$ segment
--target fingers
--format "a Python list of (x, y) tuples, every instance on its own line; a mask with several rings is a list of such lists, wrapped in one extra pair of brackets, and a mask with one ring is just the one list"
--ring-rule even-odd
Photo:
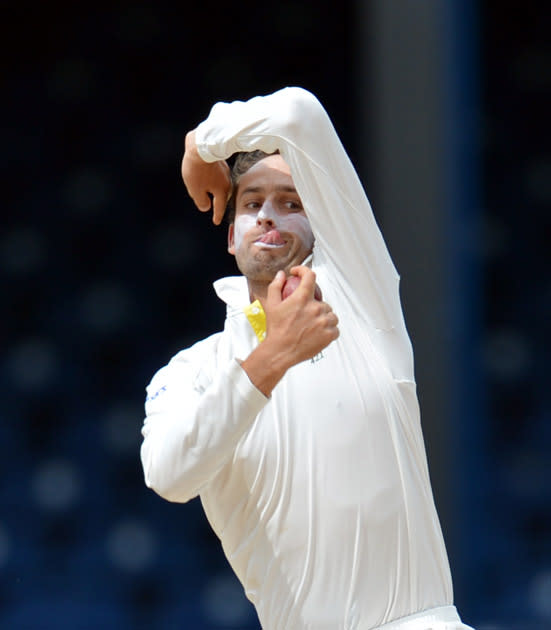
[(208, 212), (211, 208), (211, 198), (208, 193), (204, 192), (205, 193), (198, 194), (192, 198), (197, 208), (202, 212)]
[(225, 211), (227, 202), (231, 194), (231, 178), (229, 166), (225, 160), (213, 162), (205, 162), (199, 154), (195, 140), (195, 131), (186, 134), (185, 150), (181, 166), (181, 175), (188, 192), (198, 209), (203, 212), (213, 211), (213, 222), (217, 225), (221, 224)]
[(304, 265), (298, 265), (291, 268), (290, 271), (291, 274), (302, 278), (305, 274), (310, 273), (314, 273), (310, 268)]
[(285, 357), (289, 362), (289, 366), (313, 357), (339, 337), (338, 318), (328, 303), (314, 299), (315, 273), (305, 266), (291, 268), (291, 273), (300, 279), (299, 285), (291, 295), (283, 300), (282, 291), (287, 280), (285, 272), (280, 270), (269, 285), (266, 300), (263, 304), (266, 315), (267, 331), (265, 343), (269, 344)]
[(308, 267), (302, 265), (293, 267), (290, 269), (290, 273), (300, 278), (300, 283), (295, 292), (308, 299), (312, 299), (314, 295), (316, 283), (316, 274)]
[(331, 310), (327, 315), (327, 321), (329, 325), (331, 328), (335, 328), (338, 333), (338, 324), (339, 320), (336, 314)]
[(332, 309), (330, 305), (325, 302), (316, 302), (319, 309), (320, 317), (323, 321), (323, 328), (328, 337), (328, 343), (338, 338), (340, 334), (338, 327), (339, 319)]
[(231, 197), (232, 191), (232, 186), (230, 168), (226, 161), (222, 160), (213, 164), (212, 167), (217, 176), (213, 177), (213, 188), (211, 192), (213, 193), (213, 222), (217, 225), (221, 224), (226, 208), (228, 202)]
[(340, 332), (338, 326), (339, 321), (337, 315), (329, 308), (328, 312), (325, 315), (325, 319), (324, 330), (326, 337), (327, 341), (327, 345), (338, 338), (340, 336)]
[(215, 194), (213, 200), (213, 223), (218, 226), (222, 221), (226, 208), (226, 197), (219, 194)]
[(282, 290), (286, 280), (286, 276), (284, 271), (280, 270), (269, 285), (267, 295), (267, 299), (270, 304), (277, 304), (282, 302)]
[(324, 302), (319, 303), (320, 312), (325, 316), (327, 324), (331, 327), (338, 325), (339, 320), (337, 316), (332, 309), (330, 305)]

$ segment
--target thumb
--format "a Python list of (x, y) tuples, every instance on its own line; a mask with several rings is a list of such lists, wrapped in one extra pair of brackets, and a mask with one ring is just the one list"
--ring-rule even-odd
[(193, 199), (197, 208), (202, 212), (208, 212), (211, 208), (212, 202), (211, 197), (205, 192), (196, 195)]
[(282, 300), (282, 290), (286, 280), (286, 275), (284, 271), (280, 269), (268, 287), (267, 298), (268, 302), (274, 304), (279, 304)]

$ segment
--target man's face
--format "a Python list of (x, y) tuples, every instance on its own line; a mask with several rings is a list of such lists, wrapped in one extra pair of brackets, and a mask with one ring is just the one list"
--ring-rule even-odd
[(236, 213), (234, 223), (230, 225), (228, 237), (228, 251), (235, 256), (239, 269), (248, 279), (260, 282), (271, 282), (278, 270), (283, 269), (288, 273), (291, 267), (301, 264), (312, 251), (314, 236), (291, 177), (289, 167), (280, 155), (271, 155), (254, 164), (240, 179), (235, 202)]

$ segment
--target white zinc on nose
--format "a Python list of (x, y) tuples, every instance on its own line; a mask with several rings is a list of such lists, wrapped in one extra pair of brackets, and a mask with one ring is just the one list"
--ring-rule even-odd
[(260, 222), (269, 220), (273, 221), (275, 225), (279, 218), (279, 215), (277, 211), (269, 200), (265, 200), (258, 212), (257, 217), (257, 222), (261, 221)]

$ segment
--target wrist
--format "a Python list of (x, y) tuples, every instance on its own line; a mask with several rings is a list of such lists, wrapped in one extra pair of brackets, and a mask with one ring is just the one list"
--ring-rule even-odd
[(188, 132), (185, 137), (185, 141), (184, 146), (185, 150), (185, 154), (187, 154), (188, 159), (192, 159), (193, 161), (197, 161), (204, 162), (200, 156), (196, 142), (196, 131), (195, 129)]
[(277, 384), (283, 377), (291, 365), (285, 354), (272, 347), (267, 338), (241, 363), (242, 368), (244, 369), (253, 385), (266, 396), (269, 397)]

